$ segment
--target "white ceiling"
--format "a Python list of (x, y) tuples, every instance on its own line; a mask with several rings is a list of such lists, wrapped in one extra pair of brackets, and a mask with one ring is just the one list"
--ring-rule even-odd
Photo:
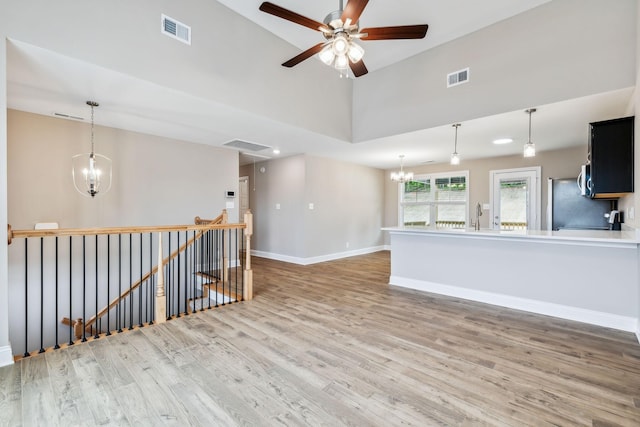
[[(101, 103), (95, 114), (96, 124), (216, 146), (234, 139), (242, 139), (280, 149), (280, 156), (308, 153), (385, 169), (398, 167), (398, 154), (405, 154), (405, 164), (409, 166), (429, 162), (447, 162), (453, 147), (454, 129), (449, 125), (353, 144), (170, 89), (17, 41), (9, 41), (7, 71), (8, 79), (7, 102), (9, 108), (46, 115), (58, 112), (88, 119), (89, 109), (84, 102), (89, 98)], [(366, 44), (366, 66), (372, 71), (540, 4), (549, 0), (498, 0), (445, 2), (432, 0), (398, 0), (393, 2), (370, 2), (361, 18), (361, 25), (376, 26), (427, 23), (431, 26), (425, 40), (373, 41)], [(540, 151), (579, 145), (586, 145), (589, 122), (628, 115), (633, 87), (550, 105), (536, 106), (539, 110), (532, 116), (532, 138)], [(458, 151), (464, 159), (488, 157), (521, 153), (528, 134), (528, 116), (522, 111), (513, 111), (498, 115), (464, 122), (458, 131)], [(304, 50), (317, 42), (319, 33), (258, 11), (259, 1), (218, 0)], [(319, 21), (338, 4), (337, 0), (308, 2), (276, 0), (277, 4)], [(490, 142), (497, 137), (512, 137), (513, 144), (497, 146)], [(256, 154), (276, 158), (269, 149)], [(251, 157), (241, 156), (241, 163), (251, 162)], [(385, 50), (386, 43), (393, 43), (394, 49)], [(280, 63), (290, 58), (273, 58)]]

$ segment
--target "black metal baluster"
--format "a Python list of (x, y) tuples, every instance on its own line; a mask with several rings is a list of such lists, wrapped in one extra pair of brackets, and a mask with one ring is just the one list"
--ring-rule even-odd
[(205, 250), (206, 244), (207, 232), (203, 232), (203, 233), (200, 237), (199, 241), (200, 249), (200, 269), (201, 291), (201, 310), (199, 311), (204, 311), (204, 303), (205, 305), (204, 296), (205, 277), (203, 267), (205, 260)]
[(225, 253), (225, 249), (229, 250), (225, 246), (225, 230), (221, 230), (221, 257), (220, 261), (221, 265), (222, 287), (222, 306), (226, 305), (225, 304), (225, 295), (226, 297), (225, 288), (225, 276), (228, 280), (227, 269), (227, 265), (225, 265), (225, 261), (224, 257)]
[(176, 317), (178, 318), (181, 316), (180, 313), (180, 286), (181, 270), (180, 251), (179, 253), (180, 243), (180, 233), (181, 232), (177, 231), (177, 246), (178, 250), (177, 255), (177, 279), (176, 283), (177, 287), (177, 297), (176, 301), (177, 311)]
[(208, 308), (211, 309), (211, 278), (213, 277), (215, 281), (216, 287), (216, 295), (215, 306), (217, 306), (217, 293), (218, 279), (216, 275), (218, 270), (217, 270), (215, 262), (212, 262), (212, 257), (214, 254), (213, 242), (212, 240), (217, 232), (211, 233), (211, 231), (207, 231), (207, 263), (209, 283), (208, 284)]
[(142, 232), (139, 235), (140, 240), (139, 242), (140, 264), (139, 268), (140, 272), (140, 281), (138, 286), (139, 308), (139, 327), (143, 327), (142, 316), (143, 308), (142, 304), (143, 296), (143, 285), (142, 281), (143, 273), (143, 243)]
[(192, 270), (191, 278), (192, 282), (192, 289), (193, 309), (194, 313), (197, 309), (196, 304), (196, 282), (197, 280), (195, 275), (197, 271), (196, 263), (197, 255), (197, 249), (196, 230), (193, 230), (193, 247), (191, 252)]
[(167, 308), (167, 320), (171, 319), (171, 309), (172, 305), (171, 300), (171, 283), (172, 285), (171, 273), (172, 269), (171, 268), (172, 261), (171, 256), (171, 232), (168, 232), (168, 250), (169, 256), (167, 266), (167, 274), (165, 277), (165, 289)]
[(235, 274), (235, 301), (238, 301), (238, 270), (241, 269), (241, 263), (239, 258), (241, 258), (241, 253), (239, 252), (238, 241), (238, 235), (239, 229), (235, 229), (234, 233), (235, 241), (235, 246), (234, 244), (235, 252)]
[(82, 243), (83, 257), (83, 281), (82, 304), (82, 311), (83, 315), (82, 320), (83, 324), (82, 342), (87, 342), (86, 335), (86, 326), (85, 328), (86, 320), (86, 237), (84, 234), (82, 237), (83, 245)]
[(73, 258), (72, 253), (72, 236), (69, 236), (69, 340), (68, 345), (71, 346), (74, 344), (73, 327), (72, 304), (72, 285), (73, 281), (72, 278), (73, 274), (72, 267), (72, 262)]
[(30, 355), (28, 351), (28, 238), (25, 238), (25, 351), (23, 355), (25, 357), (29, 357)]
[(154, 306), (155, 294), (154, 289), (153, 274), (151, 274), (152, 270), (153, 262), (153, 234), (151, 231), (149, 234), (150, 260), (150, 269), (149, 282), (148, 280), (149, 286), (149, 295), (148, 312), (147, 316), (148, 322), (151, 326), (153, 323)]
[[(94, 339), (99, 339), (98, 318), (98, 308), (99, 286), (99, 280), (98, 271), (99, 267), (98, 250), (98, 236), (96, 233), (95, 238), (95, 323), (95, 330)], [(92, 325), (92, 330), (94, 327)]]
[(133, 330), (133, 294), (132, 285), (133, 287), (132, 278), (132, 233), (129, 233), (129, 296), (128, 294), (129, 300), (129, 330)]
[(55, 240), (55, 317), (54, 321), (55, 329), (55, 344), (54, 349), (60, 349), (59, 342), (59, 329), (57, 324), (58, 320), (59, 298), (59, 286), (58, 251), (58, 238), (56, 235)]
[(44, 240), (42, 236), (40, 239), (40, 346), (39, 353), (43, 353), (45, 351), (43, 347), (44, 319), (44, 266), (43, 245)]
[(122, 234), (118, 234), (118, 272), (119, 270), (118, 279), (118, 301), (116, 313), (117, 313), (117, 325), (118, 333), (122, 333), (122, 317), (123, 311), (121, 306), (122, 302), (122, 240)]
[(106, 306), (107, 312), (107, 329), (106, 336), (111, 336), (110, 317), (110, 312), (111, 310), (110, 303), (110, 257), (111, 259), (110, 252), (110, 234), (107, 234), (107, 308)]
[(245, 245), (245, 229), (241, 229), (241, 249), (242, 247), (241, 256), (241, 260), (240, 264), (241, 268), (241, 301), (244, 301), (244, 291), (245, 283), (244, 281), (246, 265), (245, 266), (246, 260), (246, 255), (247, 257), (246, 251), (247, 249)]

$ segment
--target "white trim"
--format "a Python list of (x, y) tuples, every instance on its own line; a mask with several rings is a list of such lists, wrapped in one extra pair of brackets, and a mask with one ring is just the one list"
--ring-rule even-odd
[(252, 256), (255, 256), (280, 261), (301, 265), (308, 265), (345, 258), (360, 255), (368, 254), (381, 251), (386, 250), (384, 246), (377, 246), (373, 247), (355, 250), (307, 258), (296, 257), (256, 250), (251, 250)]
[(430, 282), (394, 276), (390, 276), (389, 285), (397, 286), (470, 300), (539, 314), (611, 328), (629, 332), (635, 332), (640, 343), (640, 319), (569, 306), (487, 292)]
[(0, 367), (6, 366), (10, 365), (14, 363), (14, 360), (12, 352), (11, 347), (9, 344), (8, 346), (0, 347)]

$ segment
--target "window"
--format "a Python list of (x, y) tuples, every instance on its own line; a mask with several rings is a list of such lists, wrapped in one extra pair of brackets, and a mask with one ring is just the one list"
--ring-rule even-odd
[(415, 176), (413, 181), (399, 184), (400, 192), (400, 202), (399, 211), (400, 225), (407, 226), (441, 227), (450, 228), (464, 228), (467, 224), (468, 200), (468, 171)]

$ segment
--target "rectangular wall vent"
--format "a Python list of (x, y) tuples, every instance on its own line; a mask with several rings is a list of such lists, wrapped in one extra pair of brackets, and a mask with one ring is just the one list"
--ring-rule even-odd
[(236, 139), (223, 144), (223, 146), (231, 147), (236, 148), (242, 150), (246, 150), (255, 152), (260, 151), (271, 148), (272, 147), (261, 145), (259, 144)]
[(174, 19), (162, 14), (161, 17), (161, 32), (166, 35), (187, 44), (191, 45), (191, 28), (188, 26)]
[(450, 73), (447, 76), (447, 87), (456, 86), (465, 83), (469, 82), (469, 68), (465, 68), (465, 69)]

